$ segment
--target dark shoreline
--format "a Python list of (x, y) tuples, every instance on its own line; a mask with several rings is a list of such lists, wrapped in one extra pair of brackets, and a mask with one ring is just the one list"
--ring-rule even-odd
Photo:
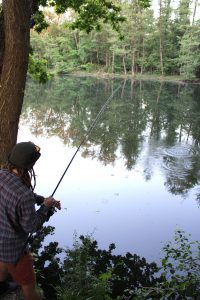
[(130, 79), (138, 81), (140, 80), (144, 81), (148, 80), (149, 81), (171, 82), (183, 84), (191, 84), (200, 85), (200, 79), (192, 80), (185, 79), (181, 76), (167, 76), (151, 75), (147, 74), (143, 75), (137, 75), (133, 76), (129, 74), (123, 75), (125, 74), (120, 74), (114, 73), (114, 74), (102, 72), (88, 73), (87, 72), (75, 71), (76, 72), (62, 73), (62, 72), (57, 75), (63, 76), (67, 76), (84, 77), (93, 77), (107, 79), (114, 79), (118, 78), (127, 80)]

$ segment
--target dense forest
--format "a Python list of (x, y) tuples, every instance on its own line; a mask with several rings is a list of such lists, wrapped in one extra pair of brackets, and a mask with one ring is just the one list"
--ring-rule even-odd
[(31, 43), (34, 51), (30, 58), (30, 65), (29, 72), (43, 81), (45, 75), (45, 71), (48, 70), (49, 74), (66, 74), (77, 71), (90, 72), (96, 72), (128, 75), (132, 76), (142, 74), (174, 75), (178, 76), (180, 75), (185, 79), (200, 79), (200, 21), (197, 15), (198, 0), (194, 0), (194, 4), (189, 0), (179, 0), (175, 7), (171, 0), (159, 0), (156, 10), (151, 7), (141, 7), (139, 1), (121, 1), (121, 5), (122, 9), (121, 14), (125, 17), (125, 21), (121, 23), (120, 32), (115, 32), (108, 24), (102, 24), (101, 30), (88, 33), (76, 29), (74, 30), (71, 25), (74, 17), (72, 13), (67, 16), (63, 15), (59, 16), (51, 11), (44, 10), (45, 17), (50, 25), (47, 29), (39, 33), (32, 31), (31, 36)]

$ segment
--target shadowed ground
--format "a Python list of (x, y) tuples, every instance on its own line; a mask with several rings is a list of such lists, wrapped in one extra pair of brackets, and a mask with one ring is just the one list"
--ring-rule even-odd
[(2, 297), (1, 296), (1, 300), (23, 300), (23, 298), (21, 294), (20, 289), (19, 289), (14, 292), (8, 294)]

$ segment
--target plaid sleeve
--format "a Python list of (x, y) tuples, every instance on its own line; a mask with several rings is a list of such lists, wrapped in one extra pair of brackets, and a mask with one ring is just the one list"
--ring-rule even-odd
[(19, 223), (21, 227), (24, 232), (29, 233), (35, 232), (40, 229), (45, 221), (46, 221), (48, 212), (49, 209), (43, 205), (41, 205), (39, 209), (36, 212), (35, 207), (35, 203), (34, 194), (31, 198), (30, 195), (28, 197), (24, 197), (20, 202), (18, 206), (18, 211)]
[(38, 205), (42, 205), (44, 201), (45, 198), (42, 196), (38, 195), (35, 193), (34, 192), (35, 203)]

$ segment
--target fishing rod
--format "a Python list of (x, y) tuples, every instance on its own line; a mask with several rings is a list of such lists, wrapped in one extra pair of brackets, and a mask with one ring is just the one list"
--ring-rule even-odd
[(95, 127), (102, 114), (105, 110), (108, 104), (112, 99), (113, 97), (119, 89), (120, 89), (121, 85), (115, 89), (106, 101), (100, 110), (95, 119), (91, 125), (83, 138), (80, 143), (71, 159), (63, 173), (54, 190), (51, 196), (52, 197), (53, 197), (59, 186), (65, 175), (74, 159), (79, 150), (91, 133), (92, 131)]
[[(108, 104), (119, 89), (120, 89), (121, 85), (115, 89), (106, 101), (100, 110), (95, 119), (91, 125), (83, 138), (80, 143), (71, 159), (63, 173), (56, 186), (52, 194), (51, 193), (51, 197), (53, 197), (58, 188), (66, 173), (74, 159), (79, 150), (89, 136), (96, 125), (100, 117), (105, 110)], [(49, 214), (47, 218), (47, 222), (52, 215), (53, 215), (56, 210), (56, 209), (54, 206), (49, 209)], [(27, 239), (27, 240), (24, 245), (23, 250), (24, 251), (28, 243), (32, 240), (33, 234), (32, 232)]]

